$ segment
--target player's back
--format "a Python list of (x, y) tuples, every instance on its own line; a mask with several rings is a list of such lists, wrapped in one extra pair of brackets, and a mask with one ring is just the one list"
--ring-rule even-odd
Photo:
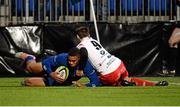
[(102, 74), (107, 74), (117, 69), (117, 68), (120, 64), (121, 63), (120, 59), (119, 59), (112, 55), (104, 49), (100, 43), (94, 39), (93, 39), (90, 37), (85, 37), (87, 38), (83, 38), (83, 39), (79, 45), (77, 46), (78, 48), (85, 47), (87, 49), (88, 53), (88, 57), (93, 66), (97, 69), (96, 70)]

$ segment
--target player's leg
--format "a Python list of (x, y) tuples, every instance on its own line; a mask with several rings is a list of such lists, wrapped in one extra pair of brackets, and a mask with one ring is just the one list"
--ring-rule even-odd
[(15, 55), (15, 57), (20, 58), (27, 61), (34, 60), (36, 59), (35, 56), (22, 52), (17, 52)]
[(22, 52), (19, 52), (15, 54), (15, 57), (23, 59), (25, 62), (24, 62), (26, 67), (25, 67), (28, 72), (33, 73), (39, 73), (43, 72), (43, 70), (41, 62), (36, 62), (36, 60), (35, 56)]
[(105, 75), (101, 75), (99, 78), (102, 84), (102, 85), (107, 86), (115, 86), (116, 85), (119, 78), (118, 72), (116, 71), (113, 72)]
[(157, 83), (146, 80), (134, 77), (132, 77), (130, 81), (133, 82), (135, 82), (137, 86), (155, 86), (156, 84)]
[(131, 78), (129, 78), (129, 74), (124, 64), (122, 62), (121, 69), (122, 72), (119, 79), (117, 83), (117, 86), (136, 86), (136, 83), (131, 81), (130, 82)]
[(26, 66), (26, 70), (31, 73), (42, 73), (43, 71), (42, 63), (40, 62), (32, 61), (28, 61), (30, 62), (27, 62)]
[(121, 74), (120, 72), (120, 68), (119, 66), (116, 70), (110, 73), (105, 75), (101, 75), (99, 78), (101, 82), (104, 86), (116, 86)]
[(128, 72), (124, 64), (122, 62), (121, 66), (122, 64), (121, 68), (123, 71), (122, 75), (121, 73), (120, 81), (121, 85), (126, 86), (136, 86), (134, 85), (139, 86), (167, 86), (168, 84), (168, 82), (164, 81), (157, 82), (153, 82), (148, 80), (146, 80), (139, 78), (134, 77), (130, 78), (128, 76)]
[[(129, 82), (128, 73), (123, 63), (124, 62), (122, 62), (115, 71), (112, 72), (108, 74), (100, 76), (100, 81), (101, 81), (103, 85), (118, 86), (123, 86), (121, 85), (126, 86), (134, 86), (135, 84), (136, 83), (131, 83)], [(125, 84), (121, 84), (123, 80), (124, 83), (125, 81)]]
[(148, 80), (145, 80), (140, 78), (132, 77), (131, 80), (131, 82), (135, 82), (137, 86), (167, 86), (168, 84), (168, 82), (166, 81), (153, 82)]
[(35, 87), (33, 86), (41, 87), (46, 86), (45, 81), (45, 79), (41, 77), (31, 77), (33, 78), (28, 78), (21, 82), (23, 83), (20, 83), (24, 86), (30, 86)]

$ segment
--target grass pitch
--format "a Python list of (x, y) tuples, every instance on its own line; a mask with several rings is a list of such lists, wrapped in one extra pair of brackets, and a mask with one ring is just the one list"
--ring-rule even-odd
[[(21, 87), (20, 82), (25, 78), (14, 78), (11, 77), (7, 78), (0, 78), (0, 106), (180, 106), (180, 77), (148, 77), (142, 79), (144, 79), (153, 80), (151, 81), (167, 80), (170, 84), (169, 86), (163, 87), (158, 86), (154, 87), (149, 87), (151, 86), (145, 87), (105, 87), (85, 88), (81, 88), (69, 86), (49, 87)], [(87, 82), (87, 78), (84, 78), (80, 81), (84, 82)]]

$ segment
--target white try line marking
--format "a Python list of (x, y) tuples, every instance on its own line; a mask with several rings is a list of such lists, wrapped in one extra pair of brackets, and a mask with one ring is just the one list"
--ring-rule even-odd
[(180, 83), (168, 83), (172, 85), (176, 85), (180, 86)]

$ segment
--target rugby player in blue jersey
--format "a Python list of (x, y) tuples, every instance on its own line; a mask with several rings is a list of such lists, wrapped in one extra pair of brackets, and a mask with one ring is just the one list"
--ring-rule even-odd
[[(35, 57), (26, 53), (21, 52), (17, 53), (16, 54), (15, 56), (24, 60), (25, 60), (26, 64), (26, 70), (31, 73), (42, 73), (46, 75), (43, 77), (33, 77), (25, 79), (22, 83), (26, 86), (66, 86), (74, 84), (76, 86), (85, 86), (90, 87), (99, 86), (100, 84), (100, 82), (97, 75), (96, 74), (95, 70), (92, 66), (87, 60), (82, 60), (84, 59), (80, 57), (81, 52), (80, 51), (78, 48), (71, 48), (68, 53), (63, 53), (53, 56), (48, 57), (50, 58), (45, 59), (41, 62), (36, 62)], [(58, 75), (59, 72), (53, 72), (60, 66), (64, 66), (68, 68), (69, 69), (69, 73), (68, 77), (65, 81), (60, 77)], [(86, 76), (87, 76), (90, 81), (90, 82), (86, 84), (82, 84), (79, 82), (78, 81), (82, 76), (82, 74), (78, 74), (78, 71), (83, 71), (83, 75)]]

